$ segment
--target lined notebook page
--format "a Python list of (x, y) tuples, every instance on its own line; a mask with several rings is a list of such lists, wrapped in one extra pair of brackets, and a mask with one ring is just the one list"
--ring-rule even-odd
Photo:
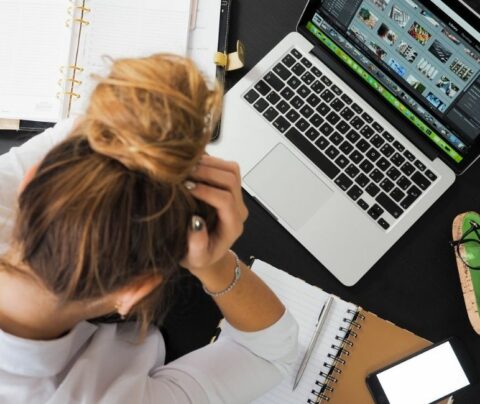
[(352, 319), (353, 315), (348, 310), (357, 311), (357, 306), (335, 297), (314, 350), (299, 384), (293, 393), (292, 389), (296, 374), (314, 331), (321, 308), (330, 295), (318, 288), (308, 284), (302, 280), (294, 277), (260, 260), (255, 260), (252, 270), (263, 279), (282, 301), (296, 319), (299, 325), (299, 355), (290, 373), (284, 382), (265, 395), (253, 402), (255, 404), (302, 403), (306, 404), (308, 399), (315, 401), (315, 396), (310, 392), (314, 389), (318, 391), (319, 387), (315, 385), (315, 381), (323, 382), (324, 378), (319, 375), (321, 371), (328, 373), (328, 369), (324, 366), (325, 362), (332, 364), (332, 359), (327, 358), (329, 353), (335, 354), (336, 350), (331, 347), (332, 344), (339, 345), (340, 341), (335, 340), (335, 336), (344, 337), (346, 332), (340, 331), (340, 327), (348, 328), (348, 324), (344, 322), (344, 318)]
[(105, 62), (105, 56), (113, 58), (131, 58), (148, 56), (160, 52), (167, 52), (185, 55), (187, 51), (191, 2), (190, 0), (86, 0), (85, 5), (91, 10), (83, 17), (90, 23), (82, 28), (77, 65), (85, 70), (77, 77), (83, 82), (77, 89), (81, 96), (80, 100), (74, 101), (73, 112), (81, 113), (86, 106), (88, 96), (92, 90), (94, 83), (91, 78), (92, 73), (105, 74), (108, 70), (108, 62)]
[(0, 0), (0, 118), (20, 119), (44, 121), (57, 121), (61, 112), (62, 104), (56, 94), (62, 91), (57, 82), (62, 78), (60, 68), (68, 62), (72, 29), (66, 26), (66, 22), (69, 17), (67, 12), (70, 2), (63, 0)]

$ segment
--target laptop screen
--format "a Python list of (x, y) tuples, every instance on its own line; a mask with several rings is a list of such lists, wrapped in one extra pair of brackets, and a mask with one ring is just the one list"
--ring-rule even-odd
[(431, 8), (416, 0), (321, 0), (306, 17), (306, 29), (318, 39), (374, 90), (414, 125), (455, 163), (460, 165), (475, 143), (480, 133), (480, 44), (452, 21), (446, 21), (443, 13), (443, 21)]

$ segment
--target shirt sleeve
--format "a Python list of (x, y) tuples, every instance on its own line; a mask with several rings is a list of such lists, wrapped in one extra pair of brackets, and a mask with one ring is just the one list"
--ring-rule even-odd
[(63, 140), (72, 129), (74, 122), (73, 117), (58, 123), (53, 127), (32, 138), (19, 147), (14, 147), (8, 152), (0, 156), (0, 253), (4, 252), (9, 242), (12, 228), (18, 188), (23, 178), (30, 167), (44, 158), (48, 151)]
[(164, 366), (152, 371), (147, 390), (148, 398), (146, 402), (155, 402), (169, 390), (170, 402), (179, 404), (192, 403), (198, 404), (209, 403), (249, 403), (280, 383), (295, 360), (298, 346), (298, 324), (287, 310), (276, 323), (266, 329), (256, 332), (241, 332), (226, 322), (218, 341), (182, 357)]

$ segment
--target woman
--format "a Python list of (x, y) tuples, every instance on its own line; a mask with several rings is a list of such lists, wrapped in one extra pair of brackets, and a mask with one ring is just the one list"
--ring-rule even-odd
[[(268, 287), (239, 261), (229, 249), (242, 232), (247, 213), (242, 199), (239, 170), (235, 164), (203, 154), (220, 107), (219, 92), (209, 90), (196, 68), (186, 59), (164, 55), (144, 59), (116, 61), (108, 78), (100, 81), (92, 95), (87, 113), (75, 123), (70, 120), (61, 123), (0, 158), (0, 213), (5, 220), (1, 227), (3, 254), (0, 264), (0, 402), (31, 403), (238, 403), (249, 402), (281, 381), (295, 356), (298, 332), (295, 321)], [(198, 278), (223, 313), (226, 323), (219, 341), (164, 366), (165, 348), (161, 334), (148, 324), (153, 316), (163, 314), (162, 300), (179, 271), (179, 263)], [(86, 321), (113, 313), (126, 317), (134, 315), (140, 323), (93, 324)]]

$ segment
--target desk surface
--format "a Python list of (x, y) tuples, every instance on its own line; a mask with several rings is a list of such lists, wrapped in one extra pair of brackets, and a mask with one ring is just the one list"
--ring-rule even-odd
[[(458, 179), (452, 187), (354, 287), (348, 288), (343, 286), (269, 215), (259, 206), (247, 197), (250, 214), (244, 234), (235, 247), (242, 258), (246, 259), (252, 255), (262, 259), (345, 299), (356, 303), (378, 315), (433, 341), (438, 341), (452, 335), (458, 335), (466, 344), (480, 370), (480, 338), (471, 327), (466, 314), (453, 252), (449, 245), (452, 220), (458, 213), (470, 210), (480, 210), (480, 191), (478, 183), (480, 163)], [(234, 1), (231, 35), (231, 39), (242, 39), (247, 49), (247, 67), (243, 71), (230, 73), (228, 85), (232, 85), (283, 37), (293, 30), (305, 4), (304, 0), (292, 0), (279, 2), (275, 0), (250, 1)], [(199, 321), (195, 324), (199, 340), (210, 335), (210, 328), (219, 316), (215, 311), (203, 324)], [(480, 401), (480, 385), (456, 396), (456, 403), (472, 403)], [(7, 138), (0, 138), (0, 153), (23, 141), (8, 134)], [(480, 10), (480, 0), (467, 0), (475, 9)], [(210, 307), (207, 302), (203, 307)]]

